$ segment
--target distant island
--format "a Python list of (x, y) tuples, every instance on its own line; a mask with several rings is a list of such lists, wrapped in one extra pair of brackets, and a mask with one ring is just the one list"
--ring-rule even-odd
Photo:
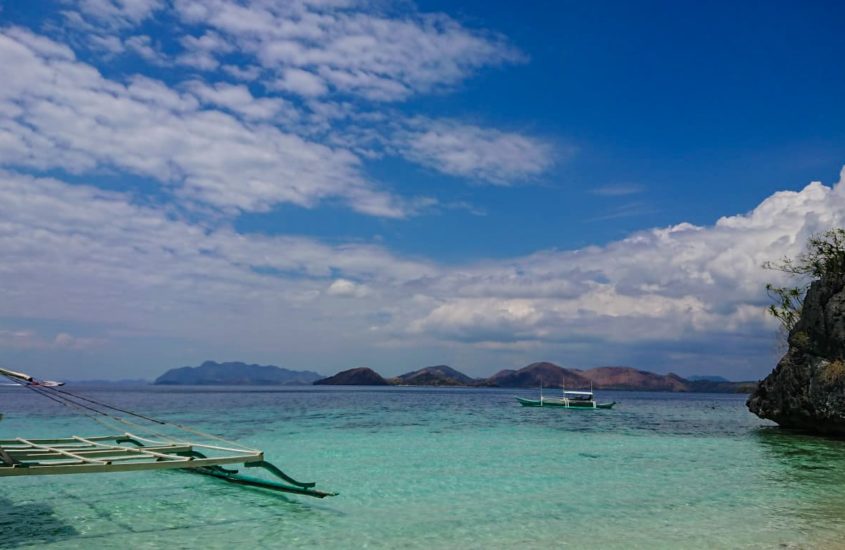
[(371, 369), (367, 368), (354, 368), (348, 370), (342, 371), (333, 376), (315, 381), (312, 384), (319, 385), (358, 385), (381, 386), (388, 385), (388, 382), (377, 373)]
[(592, 387), (596, 389), (687, 392), (748, 393), (756, 386), (756, 382), (732, 382), (720, 377), (710, 376), (699, 376), (686, 379), (672, 373), (662, 375), (629, 367), (615, 366), (600, 367), (586, 370), (564, 368), (549, 362), (536, 362), (517, 370), (505, 369), (487, 378), (473, 378), (446, 365), (431, 366), (386, 379), (373, 370), (363, 367), (342, 371), (333, 376), (313, 382), (319, 385), (398, 385), (474, 387), (533, 388), (541, 386), (548, 388), (561, 388), (564, 382), (569, 389)]
[(583, 389), (592, 387), (596, 389), (683, 392), (744, 393), (752, 392), (757, 382), (733, 382), (717, 376), (691, 376), (687, 378), (671, 373), (664, 375), (622, 366), (604, 366), (585, 370), (565, 368), (550, 362), (536, 362), (519, 369), (505, 369), (485, 378), (473, 378), (447, 365), (429, 366), (387, 379), (370, 368), (360, 367), (342, 371), (327, 378), (315, 372), (291, 370), (271, 365), (248, 364), (241, 362), (223, 362), (206, 361), (196, 368), (188, 366), (169, 370), (152, 382), (157, 385), (339, 385), (382, 386), (475, 387), (526, 388), (561, 388), (564, 383), (568, 389)]
[(324, 377), (316, 372), (291, 370), (270, 365), (247, 364), (240, 362), (229, 362), (219, 363), (212, 361), (206, 361), (197, 367), (186, 366), (169, 370), (155, 380), (153, 384), (160, 385), (310, 385)]

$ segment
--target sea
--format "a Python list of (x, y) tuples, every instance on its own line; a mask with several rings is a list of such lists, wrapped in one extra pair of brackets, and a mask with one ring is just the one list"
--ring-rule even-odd
[[(603, 548), (845, 548), (845, 442), (783, 431), (747, 412), (744, 395), (598, 391), (598, 400), (618, 402), (612, 410), (573, 410), (520, 407), (514, 396), (536, 397), (537, 391), (512, 389), (332, 387), (282, 388), (253, 387), (75, 386), (73, 392), (130, 410), (196, 427), (265, 451), (266, 458), (293, 477), (340, 494), (323, 500), (228, 484), (213, 478), (176, 471), (0, 478), (0, 548), (329, 548)], [(0, 391), (0, 438), (102, 435), (105, 427), (24, 388), (2, 387)]]

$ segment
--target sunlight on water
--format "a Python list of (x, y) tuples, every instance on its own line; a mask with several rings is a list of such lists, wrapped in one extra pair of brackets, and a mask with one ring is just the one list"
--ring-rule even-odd
[[(698, 548), (830, 547), (845, 540), (845, 446), (842, 442), (782, 433), (745, 411), (744, 396), (605, 392), (600, 396), (620, 402), (613, 411), (571, 411), (519, 407), (512, 395), (532, 396), (533, 391), (393, 388), (309, 388), (279, 391), (221, 390), (148, 387), (131, 389), (76, 389), (102, 400), (158, 416), (177, 419), (266, 450), (266, 457), (297, 479), (318, 481), (318, 488), (340, 491), (339, 497), (320, 500), (237, 487), (209, 478), (175, 471), (0, 479), (0, 547), (78, 548), (159, 547), (483, 548), (572, 546)], [(3, 388), (0, 392), (0, 438), (102, 434), (103, 429), (21, 389)]]

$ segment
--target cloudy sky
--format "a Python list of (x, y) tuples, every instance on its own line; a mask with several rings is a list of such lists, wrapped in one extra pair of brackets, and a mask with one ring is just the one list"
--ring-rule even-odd
[(797, 252), (809, 234), (845, 224), (845, 94), (843, 8), (839, 2), (796, 3), (574, 2), (430, 2), (330, 0), (0, 0), (0, 364), (52, 378), (152, 378), (168, 368), (213, 360), (243, 360), (327, 373), (367, 365), (388, 376), (440, 362), (478, 376), (544, 359), (569, 367), (628, 365), (660, 372), (758, 378), (771, 370), (778, 353), (777, 325), (765, 316), (765, 281), (779, 279), (759, 265)]

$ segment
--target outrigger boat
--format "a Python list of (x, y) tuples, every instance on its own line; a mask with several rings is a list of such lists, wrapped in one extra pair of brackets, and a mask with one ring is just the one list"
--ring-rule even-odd
[[(28, 438), (0, 439), (0, 477), (13, 476), (53, 475), (178, 469), (207, 475), (232, 483), (321, 498), (338, 494), (315, 489), (315, 483), (297, 481), (266, 460), (263, 451), (247, 447), (183, 425), (156, 419), (97, 401), (59, 388), (61, 382), (39, 381), (26, 374), (0, 368), (0, 375), (43, 396), (80, 412), (103, 424), (112, 427), (116, 424), (141, 429), (144, 436), (128, 431), (107, 435), (82, 437), (77, 435), (50, 439), (34, 439)], [(220, 441), (225, 445), (193, 443), (161, 434), (166, 428), (193, 434), (202, 438)], [(238, 470), (225, 467), (234, 464), (242, 464), (246, 468), (262, 469), (282, 481), (270, 480), (240, 474)], [(149, 424), (155, 426), (155, 431), (150, 429)]]
[(540, 390), (540, 397), (538, 400), (516, 397), (517, 401), (523, 406), (532, 407), (559, 407), (577, 409), (610, 409), (615, 405), (615, 401), (608, 403), (596, 403), (592, 389), (589, 391), (568, 391), (563, 388), (561, 397), (544, 397), (542, 393), (542, 384)]

